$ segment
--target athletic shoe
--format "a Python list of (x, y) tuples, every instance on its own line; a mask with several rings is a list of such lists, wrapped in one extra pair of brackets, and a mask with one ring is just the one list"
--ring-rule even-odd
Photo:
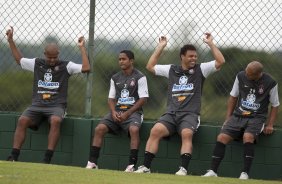
[(244, 180), (249, 179), (249, 177), (247, 173), (246, 172), (242, 172), (239, 178), (239, 179), (243, 179)]
[(88, 162), (86, 168), (87, 169), (98, 169), (98, 166), (96, 164), (89, 161)]
[(11, 155), (7, 157), (9, 158), (6, 159), (6, 161), (13, 161), (11, 162), (19, 161), (16, 159)]
[(141, 167), (140, 165), (136, 171), (133, 172), (136, 173), (151, 173), (150, 169), (146, 167), (143, 165)]
[(134, 164), (131, 164), (130, 166), (129, 164), (125, 170), (125, 172), (131, 172), (129, 173), (134, 172), (135, 168), (134, 169)]
[(180, 168), (179, 171), (178, 171), (174, 174), (178, 175), (183, 176), (187, 175), (187, 171), (184, 167), (180, 166), (182, 167), (178, 167)]
[(204, 175), (201, 176), (203, 177), (217, 177), (217, 174), (212, 170), (208, 170), (206, 174)]
[(46, 164), (50, 164), (51, 163), (51, 159), (49, 158), (47, 158), (45, 157), (42, 162), (42, 163)]

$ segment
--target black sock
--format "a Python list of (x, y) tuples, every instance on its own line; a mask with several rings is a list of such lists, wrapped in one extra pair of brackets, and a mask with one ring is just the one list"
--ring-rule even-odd
[(225, 149), (226, 145), (222, 143), (217, 141), (214, 150), (212, 158), (211, 169), (212, 170), (216, 173), (217, 173), (218, 168), (221, 162), (224, 157), (225, 153)]
[(13, 148), (11, 152), (11, 156), (12, 158), (11, 159), (15, 161), (18, 161), (18, 158), (20, 154), (20, 149)]
[(132, 164), (135, 166), (137, 162), (138, 156), (138, 149), (132, 149), (130, 150), (129, 165), (133, 165)]
[(254, 159), (254, 144), (249, 142), (248, 142), (244, 144), (244, 167), (242, 171), (243, 172), (247, 172), (245, 173), (249, 174), (253, 159)]
[(96, 165), (99, 163), (97, 163), (99, 156), (100, 151), (100, 147), (95, 146), (91, 146), (90, 151), (89, 161), (96, 164)]
[(151, 163), (153, 159), (155, 156), (155, 154), (151, 153), (146, 151), (144, 157), (144, 161), (143, 165), (148, 168), (152, 167), (151, 166)]
[(52, 157), (54, 153), (54, 151), (52, 150), (47, 149), (45, 153), (45, 155), (43, 161), (45, 163), (49, 164), (51, 161)]
[(180, 156), (181, 160), (181, 166), (187, 170), (188, 168), (188, 166), (192, 156), (190, 153), (185, 153)]

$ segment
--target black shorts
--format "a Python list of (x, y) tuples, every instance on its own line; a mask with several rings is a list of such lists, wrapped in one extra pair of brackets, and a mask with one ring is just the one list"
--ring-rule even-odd
[(35, 106), (31, 105), (23, 112), (21, 116), (24, 116), (30, 118), (32, 121), (32, 125), (28, 128), (30, 128), (33, 130), (38, 130), (43, 120), (44, 121), (46, 118), (49, 122), (51, 116), (56, 116), (61, 117), (62, 121), (66, 115), (65, 108), (61, 107), (45, 107)]
[(181, 131), (186, 128), (190, 129), (195, 133), (200, 125), (200, 116), (196, 114), (194, 114), (187, 112), (177, 112), (173, 113), (166, 113), (159, 118), (158, 123), (165, 125), (169, 132), (169, 135), (172, 135), (176, 133), (176, 132), (180, 135), (181, 135)]
[(226, 134), (232, 137), (233, 139), (238, 140), (242, 139), (243, 134), (245, 133), (249, 133), (253, 134), (256, 139), (263, 130), (264, 128), (264, 124), (266, 120), (266, 118), (262, 117), (255, 117), (249, 118), (237, 116), (232, 115), (229, 121), (224, 124), (220, 132)]
[(105, 116), (103, 118), (100, 122), (99, 124), (104, 124), (110, 129), (109, 133), (116, 134), (120, 133), (122, 130), (127, 133), (128, 133), (129, 127), (132, 126), (136, 126), (140, 128), (142, 124), (143, 120), (143, 114), (139, 112), (134, 112), (129, 118), (123, 122), (119, 123), (120, 122), (116, 122), (112, 119), (112, 115), (113, 114), (109, 113)]

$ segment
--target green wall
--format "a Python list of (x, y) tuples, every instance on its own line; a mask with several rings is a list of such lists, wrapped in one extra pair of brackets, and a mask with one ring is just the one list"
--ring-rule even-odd
[[(89, 150), (93, 134), (93, 130), (97, 124), (99, 120), (95, 119), (72, 118), (68, 117), (64, 121), (62, 125), (61, 136), (52, 161), (53, 164), (68, 165), (85, 167), (88, 158)], [(278, 129), (271, 136), (260, 135), (256, 150), (254, 162), (250, 174), (251, 178), (260, 179), (282, 179), (282, 130)], [(196, 175), (203, 175), (210, 165), (211, 155), (216, 141), (216, 137), (220, 130), (219, 126), (209, 126), (205, 125), (200, 127), (194, 138), (194, 149), (192, 158), (188, 170), (189, 174)], [(122, 134), (118, 136), (108, 134), (105, 138), (101, 152), (99, 162), (99, 168), (103, 169), (124, 170), (128, 162), (129, 146), (129, 140), (126, 134)], [(160, 144), (159, 150), (152, 164), (151, 172), (168, 173), (174, 174), (178, 169), (180, 161), (179, 157), (180, 143), (180, 138), (176, 135), (167, 140), (162, 140)], [(44, 123), (38, 131), (34, 131), (28, 130), (26, 139), (21, 151), (19, 161), (32, 162), (41, 162), (47, 146), (48, 124)], [(227, 146), (225, 157), (219, 169), (219, 176), (230, 177), (238, 177), (241, 170), (243, 157), (242, 156), (243, 151), (241, 143), (235, 142)], [(0, 160), (5, 160), (10, 153), (12, 145), (14, 131), (16, 126), (18, 115), (12, 114), (0, 114)], [(141, 130), (141, 141), (138, 165), (142, 164), (145, 146), (150, 130), (152, 126), (152, 122), (145, 121)]]

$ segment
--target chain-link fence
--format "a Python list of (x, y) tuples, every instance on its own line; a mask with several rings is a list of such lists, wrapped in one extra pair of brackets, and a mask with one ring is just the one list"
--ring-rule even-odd
[[(93, 117), (101, 117), (108, 111), (107, 98), (111, 75), (120, 70), (118, 64), (118, 52), (125, 49), (133, 50), (135, 54), (135, 67), (142, 71), (148, 78), (150, 98), (144, 109), (146, 119), (156, 119), (165, 111), (166, 103), (167, 81), (163, 78), (155, 76), (145, 70), (145, 66), (150, 56), (157, 45), (159, 36), (164, 35), (168, 37), (168, 44), (161, 58), (159, 63), (172, 63), (179, 64), (179, 50), (184, 44), (191, 43), (198, 47), (199, 62), (204, 62), (212, 60), (210, 49), (202, 40), (203, 34), (207, 32), (211, 32), (217, 45), (224, 54), (226, 62), (222, 70), (208, 78), (205, 83), (202, 101), (202, 110), (201, 117), (202, 121), (216, 122), (220, 125), (225, 116), (227, 99), (237, 72), (244, 69), (248, 62), (259, 59), (264, 65), (265, 71), (269, 73), (281, 84), (282, 75), (280, 71), (282, 67), (281, 33), (282, 23), (282, 2), (275, 0), (248, 1), (238, 0), (206, 0), (198, 1), (176, 0), (163, 1), (155, 0), (50, 0), (17, 0), (0, 2), (1, 21), (0, 70), (0, 111), (20, 112), (31, 103), (32, 74), (22, 70), (15, 63), (5, 37), (5, 32), (8, 25), (12, 25), (15, 31), (14, 36), (16, 43), (25, 57), (44, 57), (43, 49), (46, 42), (55, 41), (60, 45), (60, 58), (81, 63), (80, 53), (76, 43), (78, 36), (83, 35), (89, 40), (88, 49), (92, 62), (93, 72), (88, 79), (88, 93), (86, 93), (87, 79), (84, 74), (72, 77), (69, 83), (68, 114), (72, 115), (85, 116), (87, 110), (85, 104), (91, 104), (90, 113)], [(282, 126), (282, 116), (277, 121)]]

